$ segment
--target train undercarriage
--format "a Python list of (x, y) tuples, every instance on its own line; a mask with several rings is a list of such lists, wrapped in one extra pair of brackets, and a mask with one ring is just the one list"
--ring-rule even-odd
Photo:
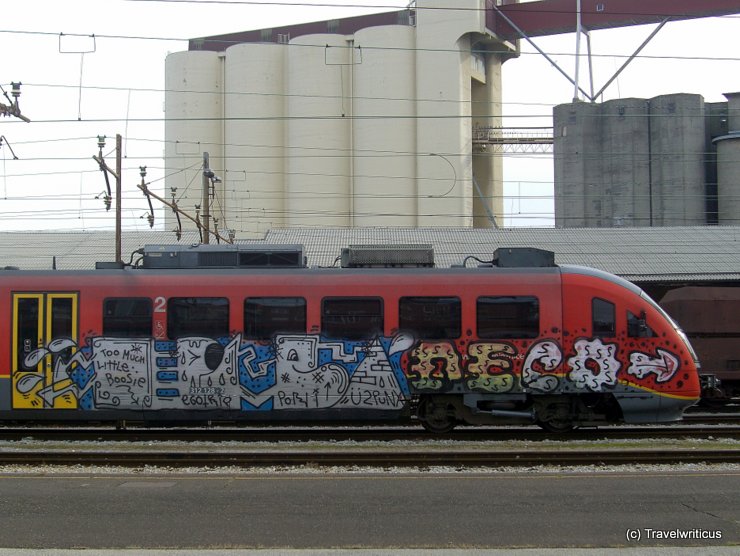
[(449, 432), (459, 424), (480, 425), (527, 425), (536, 424), (549, 432), (566, 432), (582, 426), (595, 426), (621, 422), (623, 418), (622, 409), (616, 398), (611, 394), (553, 395), (544, 395), (532, 396), (524, 394), (492, 399), (476, 394), (462, 395), (432, 395), (420, 396), (415, 402), (415, 412), (423, 427), (430, 432), (439, 433)]

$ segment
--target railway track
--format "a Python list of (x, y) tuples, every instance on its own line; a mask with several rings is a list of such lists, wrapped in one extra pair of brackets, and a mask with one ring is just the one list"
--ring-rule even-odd
[[(740, 425), (681, 425), (666, 426), (621, 426), (587, 429), (556, 435), (533, 427), (461, 428), (444, 435), (434, 435), (412, 426), (347, 428), (325, 427), (149, 428), (119, 430), (101, 427), (30, 427), (0, 429), (0, 465), (64, 465), (142, 467), (223, 467), (262, 468), (272, 466), (344, 466), (409, 467), (450, 466), (454, 468), (553, 465), (557, 466), (676, 463), (740, 463), (740, 446), (731, 442), (740, 439)], [(641, 441), (654, 438), (659, 444)], [(710, 450), (704, 440), (712, 441)]]
[(66, 465), (142, 467), (146, 466), (169, 467), (231, 467), (254, 468), (280, 466), (335, 466), (406, 467), (421, 468), (440, 466), (460, 468), (471, 467), (529, 466), (546, 465), (553, 466), (703, 463), (740, 463), (740, 449), (718, 449), (708, 450), (686, 449), (620, 449), (512, 450), (378, 450), (240, 451), (186, 450), (150, 451), (70, 450), (34, 450), (0, 451), (0, 465)]
[(118, 430), (112, 428), (38, 427), (0, 428), (0, 440), (9, 441), (31, 440), (48, 441), (73, 441), (168, 442), (176, 441), (187, 442), (300, 442), (310, 441), (323, 442), (355, 441), (359, 442), (403, 440), (408, 441), (428, 441), (441, 440), (462, 442), (469, 441), (543, 440), (554, 439), (567, 441), (578, 440), (665, 438), (725, 438), (740, 439), (740, 424), (706, 426), (696, 425), (644, 426), (637, 427), (621, 426), (585, 429), (559, 434), (547, 432), (535, 427), (488, 427), (460, 428), (446, 434), (431, 434), (417, 427), (374, 427), (354, 428), (320, 427), (188, 428), (137, 428)]

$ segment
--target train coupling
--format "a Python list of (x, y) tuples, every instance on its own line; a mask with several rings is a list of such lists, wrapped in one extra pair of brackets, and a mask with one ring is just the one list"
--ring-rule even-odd
[(724, 397), (724, 393), (721, 388), (721, 380), (716, 375), (710, 374), (700, 374), (701, 399), (711, 399), (722, 398)]

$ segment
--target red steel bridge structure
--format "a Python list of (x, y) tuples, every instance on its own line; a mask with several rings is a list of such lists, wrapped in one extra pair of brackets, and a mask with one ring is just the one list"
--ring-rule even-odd
[(497, 6), (496, 0), (487, 0), (487, 27), (501, 38), (510, 39), (523, 38), (516, 27), (529, 37), (544, 36), (575, 32), (579, 3), (582, 27), (591, 31), (596, 30), (664, 22), (666, 19), (674, 21), (735, 14), (740, 12), (740, 0), (544, 0), (522, 3), (504, 0), (501, 6)]

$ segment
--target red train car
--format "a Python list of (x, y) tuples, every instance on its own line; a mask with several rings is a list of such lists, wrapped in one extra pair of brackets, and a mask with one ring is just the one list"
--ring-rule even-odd
[[(740, 324), (737, 319), (740, 312), (740, 288), (728, 286), (686, 286), (669, 291), (660, 301), (661, 306), (679, 323), (689, 338), (698, 355), (702, 365), (702, 374), (706, 379), (706, 387), (702, 394), (702, 401), (711, 404), (736, 403), (740, 395)], [(719, 383), (713, 380), (708, 377), (719, 379)]]
[(632, 283), (594, 269), (554, 265), (554, 255), (533, 250), (498, 250), (492, 262), (473, 268), (411, 268), (391, 250), (383, 250), (384, 268), (348, 256), (347, 265), (365, 268), (305, 268), (301, 251), (245, 247), (151, 247), (144, 250), (143, 268), (102, 268), (91, 271), (0, 271), (0, 340), (5, 359), (0, 370), (0, 419), (11, 420), (186, 422), (393, 419), (415, 415), (428, 430), (447, 431), (459, 423), (537, 423), (553, 431), (611, 422), (652, 423), (677, 420), (699, 398), (698, 362), (686, 337), (661, 308)]

